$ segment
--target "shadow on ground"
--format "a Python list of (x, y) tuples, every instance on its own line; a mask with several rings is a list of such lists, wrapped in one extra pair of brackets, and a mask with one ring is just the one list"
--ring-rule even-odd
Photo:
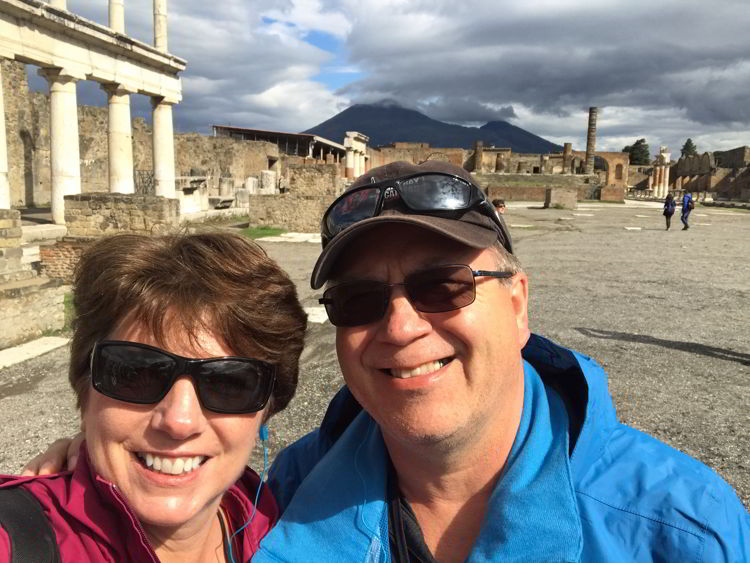
[(743, 365), (750, 366), (750, 354), (741, 353), (734, 351), (692, 342), (679, 341), (662, 339), (647, 335), (578, 327), (574, 328), (585, 336), (603, 339), (617, 340), (659, 346), (673, 350), (679, 350), (691, 353), (739, 363)]

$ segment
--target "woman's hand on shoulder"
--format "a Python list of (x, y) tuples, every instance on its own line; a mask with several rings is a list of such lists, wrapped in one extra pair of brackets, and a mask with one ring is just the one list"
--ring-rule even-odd
[(77, 462), (80, 447), (85, 435), (81, 432), (72, 438), (61, 438), (49, 444), (46, 451), (38, 455), (25, 464), (21, 473), (22, 476), (36, 476), (47, 475), (60, 472), (66, 470), (73, 470)]

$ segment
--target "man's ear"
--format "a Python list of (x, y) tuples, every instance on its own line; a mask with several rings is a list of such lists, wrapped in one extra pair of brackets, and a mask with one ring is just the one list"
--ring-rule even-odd
[(530, 337), (530, 332), (528, 322), (528, 287), (529, 281), (525, 272), (519, 272), (511, 278), (512, 283), (511, 288), (511, 300), (517, 325), (519, 340), (519, 345), (522, 349)]

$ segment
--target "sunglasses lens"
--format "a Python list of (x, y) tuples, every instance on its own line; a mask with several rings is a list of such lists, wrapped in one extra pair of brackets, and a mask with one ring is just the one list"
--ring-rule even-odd
[(275, 372), (274, 366), (264, 362), (247, 359), (248, 360), (220, 360), (210, 361), (200, 364), (197, 380), (198, 384), (198, 393), (204, 407), (215, 412), (228, 413), (250, 413), (262, 410), (269, 398), (273, 387)]
[(380, 193), (380, 188), (367, 188), (359, 190), (355, 190), (338, 201), (329, 211), (326, 215), (326, 227), (331, 237), (335, 235), (349, 226), (359, 221), (375, 216), (375, 214)]
[(413, 273), (405, 280), (406, 290), (411, 301), (417, 310), (430, 313), (445, 312), (461, 308), (473, 303), (475, 296), (474, 278), (471, 269), (467, 266), (457, 265), (459, 266), (446, 266)]
[(450, 176), (436, 175), (427, 175), (404, 180), (399, 185), (400, 194), (405, 203), (413, 210), (420, 211), (443, 210), (447, 211), (467, 208), (470, 203), (472, 189), (470, 185)]
[(329, 319), (333, 325), (341, 327), (362, 325), (377, 321), (385, 315), (389, 294), (389, 289), (387, 285), (381, 282), (373, 281), (358, 281), (356, 282), (344, 283), (326, 290), (323, 297), (326, 302), (326, 309)]
[(170, 377), (175, 367), (175, 360), (155, 350), (151, 350), (125, 344), (103, 344), (97, 351), (92, 368), (92, 383), (97, 390), (110, 397), (123, 401), (146, 404), (159, 401), (165, 393), (170, 382)]

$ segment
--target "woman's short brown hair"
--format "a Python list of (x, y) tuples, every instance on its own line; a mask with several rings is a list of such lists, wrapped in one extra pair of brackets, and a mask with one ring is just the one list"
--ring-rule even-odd
[(124, 319), (148, 326), (158, 343), (168, 339), (167, 331), (180, 330), (194, 343), (197, 329), (208, 330), (238, 356), (254, 357), (277, 365), (277, 377), (268, 411), (269, 416), (284, 409), (294, 395), (298, 379), (299, 358), (304, 344), (306, 316), (298, 300), (294, 284), (283, 270), (255, 243), (241, 236), (224, 232), (198, 234), (178, 234), (158, 236), (127, 234), (100, 239), (85, 250), (76, 268), (74, 279), (73, 301), (75, 310), (69, 378), (77, 397), (78, 408), (84, 409), (90, 387), (89, 356), (96, 341), (107, 338)]

